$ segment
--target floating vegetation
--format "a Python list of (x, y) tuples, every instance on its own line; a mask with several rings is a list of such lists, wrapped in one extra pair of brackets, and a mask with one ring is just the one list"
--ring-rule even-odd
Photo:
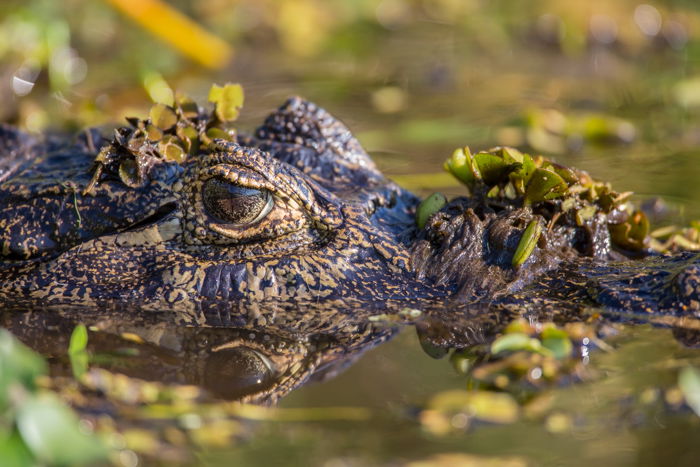
[(214, 109), (210, 111), (203, 109), (187, 96), (176, 96), (174, 106), (158, 103), (151, 106), (148, 119), (127, 118), (130, 126), (117, 129), (111, 143), (104, 146), (96, 157), (93, 177), (84, 192), (89, 193), (100, 180), (104, 171), (115, 173), (128, 187), (139, 187), (145, 182), (148, 171), (157, 161), (172, 161), (181, 164), (189, 157), (204, 149), (216, 139), (235, 141), (237, 132), (230, 124), (237, 118), (244, 101), (243, 88), (238, 84), (227, 84), (222, 87), (213, 84), (209, 94), (209, 100), (215, 104)]
[[(515, 208), (530, 206), (545, 218), (548, 228), (552, 228), (556, 222), (581, 227), (599, 216), (603, 216), (607, 223), (614, 243), (623, 250), (640, 251), (647, 247), (648, 241), (649, 224), (643, 212), (634, 211), (628, 203), (631, 192), (618, 193), (611, 188), (610, 184), (595, 180), (583, 171), (563, 166), (540, 156), (532, 157), (513, 148), (501, 147), (472, 154), (469, 147), (456, 149), (445, 163), (445, 169), (467, 186), (473, 196), (482, 197), (486, 204), (509, 205)], [(526, 260), (534, 247), (542, 227), (530, 222), (513, 259), (513, 265), (517, 266)]]
[[(502, 334), (488, 345), (482, 344), (452, 351), (450, 360), (457, 373), (465, 377), (465, 388), (445, 390), (434, 395), (426, 401), (417, 418), (424, 429), (434, 435), (443, 436), (470, 429), (476, 422), (501, 423), (516, 423), (522, 420), (540, 422), (543, 429), (553, 434), (568, 434), (572, 429), (595, 426), (621, 420), (633, 412), (632, 424), (647, 417), (656, 420), (662, 412), (686, 413), (691, 410), (700, 416), (700, 372), (697, 368), (697, 358), (687, 349), (669, 361), (667, 356), (658, 355), (658, 349), (667, 345), (678, 350), (670, 333), (647, 327), (640, 332), (651, 341), (642, 345), (636, 339), (640, 330), (620, 327), (605, 329), (595, 324), (575, 323), (557, 326), (552, 323), (531, 323), (523, 319), (516, 319), (507, 325)], [(606, 399), (604, 407), (597, 402), (583, 411), (577, 402), (582, 390)], [(629, 368), (629, 361), (636, 359), (639, 353), (655, 356), (642, 368)], [(614, 348), (597, 338), (601, 332), (612, 339)], [(632, 386), (620, 385), (619, 380), (625, 376), (634, 379)]]
[(533, 325), (522, 319), (516, 319), (506, 326), (502, 335), (492, 341), (489, 346), (480, 345), (469, 348), (455, 350), (451, 356), (451, 361), (458, 373), (466, 375), (477, 387), (497, 389), (532, 387), (541, 387), (577, 378), (583, 369), (581, 365), (581, 348), (597, 341), (594, 327), (580, 323), (572, 323), (559, 327), (552, 323), (542, 323)]
[[(587, 172), (558, 164), (541, 156), (530, 156), (510, 147), (499, 147), (474, 154), (467, 147), (456, 149), (444, 165), (445, 169), (468, 188), (472, 196), (481, 197), (487, 205), (519, 207), (530, 206), (548, 222), (546, 228), (550, 229), (557, 223), (580, 227), (596, 220), (605, 219), (613, 244), (622, 250), (631, 252), (652, 251), (663, 253), (680, 250), (700, 250), (700, 222), (693, 222), (688, 228), (666, 227), (652, 231), (650, 222), (645, 213), (637, 209), (629, 202), (632, 192), (615, 192), (609, 183), (594, 180)], [(513, 259), (513, 265), (517, 266), (523, 263), (533, 250), (542, 228), (533, 221), (526, 227)]]
[(504, 333), (488, 346), (479, 345), (463, 349), (455, 349), (450, 358), (452, 365), (458, 373), (467, 377), (467, 389), (448, 390), (438, 393), (429, 400), (418, 418), (425, 429), (435, 435), (444, 435), (456, 430), (460, 431), (466, 429), (475, 421), (494, 423), (514, 423), (520, 419), (525, 405), (536, 392), (573, 379), (580, 379), (584, 366), (580, 350), (575, 351), (573, 342), (577, 341), (577, 348), (581, 349), (584, 343), (590, 343), (589, 335), (595, 336), (593, 328), (580, 323), (568, 325), (561, 329), (550, 322), (533, 326), (521, 318), (512, 322), (505, 328)]
[(209, 102), (215, 103), (215, 113), (220, 122), (230, 122), (237, 119), (244, 102), (244, 95), (242, 86), (239, 84), (228, 84), (222, 87), (215, 85), (211, 87), (208, 98)]

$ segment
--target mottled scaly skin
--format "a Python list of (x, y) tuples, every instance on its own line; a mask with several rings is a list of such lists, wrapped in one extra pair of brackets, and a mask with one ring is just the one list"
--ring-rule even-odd
[[(316, 333), (347, 337), (371, 327), (366, 317), (410, 307), (456, 317), (459, 311), (479, 309), (481, 316), (520, 310), (579, 310), (595, 304), (629, 312), (691, 314), (698, 312), (698, 258), (690, 255), (614, 264), (607, 230), (584, 235), (575, 229), (560, 226), (545, 232), (536, 251), (521, 268), (512, 268), (511, 260), (525, 225), (537, 216), (528, 208), (495, 211), (467, 198), (456, 199), (432, 218), (421, 231), (415, 227), (414, 214), (418, 198), (385, 178), (346, 127), (322, 109), (299, 98), (291, 98), (252, 135), (229, 142), (218, 140), (204, 151), (182, 163), (156, 158), (149, 159), (146, 180), (138, 187), (125, 186), (114, 169), (107, 168), (94, 187), (90, 187), (92, 161), (105, 142), (96, 132), (86, 132), (75, 139), (32, 138), (9, 127), (0, 127), (0, 301), (6, 309), (49, 308), (170, 311), (179, 323), (235, 326), (243, 328), (275, 327), (283, 332)], [(213, 176), (244, 187), (269, 190), (275, 202), (269, 214), (252, 225), (228, 228), (207, 212), (202, 199), (202, 185)]]

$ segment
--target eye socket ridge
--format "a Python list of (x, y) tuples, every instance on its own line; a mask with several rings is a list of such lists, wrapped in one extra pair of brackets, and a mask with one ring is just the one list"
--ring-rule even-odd
[(224, 224), (243, 226), (255, 224), (267, 216), (274, 205), (273, 194), (265, 188), (254, 188), (235, 183), (220, 177), (214, 177), (205, 181), (202, 187), (202, 201), (207, 214)]

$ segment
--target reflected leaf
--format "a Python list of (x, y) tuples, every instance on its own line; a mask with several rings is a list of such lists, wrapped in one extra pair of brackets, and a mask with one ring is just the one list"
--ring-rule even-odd
[(680, 371), (678, 382), (679, 387), (689, 407), (700, 417), (700, 370), (693, 367), (687, 366)]
[(434, 344), (430, 342), (426, 339), (420, 339), (420, 343), (421, 347), (426, 354), (432, 358), (436, 359), (440, 359), (447, 355), (449, 348), (445, 347), (441, 347)]
[(488, 391), (475, 391), (451, 390), (436, 394), (431, 400), (428, 405), (428, 409), (444, 412), (464, 412), (478, 419), (494, 423), (512, 423), (518, 420), (519, 414), (519, 408), (517, 402), (508, 393), (500, 393)]
[(80, 379), (87, 371), (89, 358), (86, 348), (88, 340), (88, 335), (86, 326), (83, 324), (78, 324), (72, 332), (69, 344), (68, 353), (73, 374), (76, 379)]
[(541, 332), (540, 336), (543, 347), (550, 350), (555, 358), (559, 359), (563, 359), (571, 355), (573, 349), (573, 345), (566, 331), (557, 328), (552, 326), (546, 328)]
[(525, 334), (519, 333), (512, 333), (510, 334), (506, 334), (496, 339), (491, 345), (491, 353), (495, 355), (502, 352), (511, 351), (525, 350), (533, 352), (542, 352), (542, 347), (540, 341)]
[(87, 344), (88, 340), (88, 336), (87, 327), (81, 323), (76, 326), (73, 331), (70, 338), (68, 350), (69, 354), (85, 351)]

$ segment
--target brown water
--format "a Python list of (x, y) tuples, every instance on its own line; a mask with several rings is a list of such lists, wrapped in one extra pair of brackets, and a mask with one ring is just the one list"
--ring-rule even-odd
[[(252, 129), (272, 109), (290, 95), (299, 94), (322, 105), (349, 125), (385, 173), (422, 195), (438, 190), (448, 194), (462, 194), (462, 189), (441, 174), (441, 164), (455, 147), (466, 145), (478, 149), (508, 143), (533, 152), (543, 152), (565, 164), (585, 169), (598, 178), (610, 181), (618, 191), (636, 191), (638, 201), (659, 196), (666, 201), (672, 222), (685, 223), (700, 216), (700, 140), (700, 111), (687, 104), (700, 94), (697, 82), (687, 98), (678, 97), (683, 84), (697, 72), (698, 43), (690, 26), (685, 27), (690, 41), (677, 49), (657, 37), (623, 36), (611, 47), (599, 42), (567, 51), (548, 43), (547, 36), (530, 33), (554, 4), (537, 1), (531, 11), (497, 12), (504, 24), (516, 24), (509, 35), (495, 29), (479, 33), (446, 21), (416, 20), (386, 33), (354, 37), (356, 47), (340, 47), (309, 60), (276, 48), (257, 49), (240, 45), (233, 66), (218, 73), (174, 72), (170, 83), (201, 99), (211, 81), (240, 81), (246, 90), (246, 104), (240, 126)], [(216, 465), (398, 465), (448, 452), (522, 465), (697, 465), (700, 460), (700, 418), (687, 408), (673, 402), (679, 369), (689, 365), (700, 366), (700, 353), (677, 342), (669, 330), (646, 325), (623, 328), (609, 340), (610, 350), (593, 349), (587, 361), (588, 377), (577, 383), (540, 390), (547, 408), (506, 424), (475, 422), (462, 429), (462, 419), (453, 419), (453, 430), (443, 435), (432, 434), (420, 420), (417, 412), (437, 392), (468, 387), (466, 378), (457, 374), (447, 360), (432, 360), (421, 348), (413, 328), (407, 328), (395, 339), (372, 350), (338, 378), (300, 388), (281, 401), (281, 408), (338, 407), (368, 408), (369, 415), (358, 420), (263, 422), (254, 425), (246, 441), (230, 447), (203, 448), (195, 453), (199, 461)], [(599, 142), (579, 136), (540, 138), (521, 122), (532, 110), (557, 109), (552, 125), (566, 116), (573, 119), (591, 114), (623, 119), (631, 125), (620, 130), (625, 141)], [(699, 13), (682, 2), (665, 2), (659, 7), (668, 22), (678, 14), (682, 24), (697, 25)], [(617, 19), (621, 32), (630, 23), (636, 4), (624, 1)], [(571, 16), (591, 18), (597, 10), (578, 11), (573, 5)], [(468, 461), (467, 457), (454, 457), (439, 466)], [(139, 102), (131, 93), (123, 93), (124, 101)], [(115, 115), (132, 104), (114, 105)], [(362, 35), (360, 28), (347, 33)]]

